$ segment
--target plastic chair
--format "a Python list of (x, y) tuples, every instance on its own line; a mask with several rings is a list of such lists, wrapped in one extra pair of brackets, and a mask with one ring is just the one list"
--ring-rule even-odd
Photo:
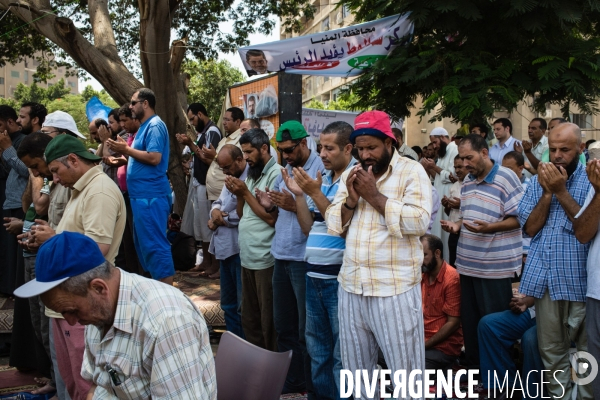
[(272, 352), (258, 347), (229, 332), (225, 332), (221, 338), (215, 359), (217, 384), (217, 400), (279, 400), (292, 356), (292, 350), (282, 353)]

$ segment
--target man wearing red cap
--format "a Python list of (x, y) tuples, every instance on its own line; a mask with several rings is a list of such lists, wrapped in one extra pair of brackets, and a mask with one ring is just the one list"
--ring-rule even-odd
[[(431, 183), (425, 171), (418, 162), (399, 156), (393, 146), (395, 138), (391, 130), (388, 114), (380, 111), (367, 111), (356, 117), (355, 130), (350, 139), (358, 152), (360, 165), (346, 171), (342, 176), (338, 191), (326, 214), (329, 234), (346, 235), (346, 249), (338, 279), (340, 286), (338, 294), (340, 344), (343, 367), (350, 370), (376, 370), (377, 350), (381, 349), (391, 370), (412, 370), (425, 368), (424, 349), (424, 333), (420, 286), (423, 251), (419, 237), (426, 233), (431, 217), (432, 199)], [(373, 398), (379, 398), (378, 392)]]

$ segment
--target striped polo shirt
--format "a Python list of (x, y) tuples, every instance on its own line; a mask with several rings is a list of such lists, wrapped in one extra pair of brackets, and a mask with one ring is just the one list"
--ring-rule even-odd
[[(488, 233), (475, 233), (468, 230), (463, 224), (458, 244), (456, 265), (458, 272), (462, 275), (489, 279), (512, 278), (522, 265), (522, 234), (520, 228), (502, 232)], [(461, 213), (464, 221), (471, 222), (475, 220), (480, 220), (492, 223), (499, 222), (509, 217), (517, 217), (519, 203), (523, 195), (523, 188), (521, 183), (514, 172), (496, 163), (488, 174), (482, 181), (477, 181), (475, 176), (469, 175), (464, 181), (461, 191)]]
[[(307, 195), (307, 204), (311, 212), (314, 212), (314, 221), (307, 239), (305, 258), (307, 264), (307, 275), (314, 277), (336, 277), (341, 267), (345, 246), (345, 240), (337, 235), (332, 235), (327, 232), (327, 225), (319, 210), (312, 199)], [(322, 182), (321, 191), (330, 202), (332, 202), (338, 189), (341, 176), (334, 182), (332, 180), (334, 172), (330, 169), (322, 173)], [(352, 168), (357, 162), (353, 157), (346, 169)]]

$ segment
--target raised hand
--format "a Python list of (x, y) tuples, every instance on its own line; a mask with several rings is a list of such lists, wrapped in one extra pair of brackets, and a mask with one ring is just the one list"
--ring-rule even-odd
[(461, 228), (461, 224), (458, 222), (454, 222), (447, 220), (441, 220), (440, 223), (443, 230), (450, 233), (458, 234)]
[(316, 179), (312, 179), (308, 173), (301, 167), (296, 167), (292, 169), (294, 173), (294, 178), (298, 185), (302, 190), (305, 193), (310, 196), (313, 196), (321, 191), (322, 181), (322, 176), (318, 171), (317, 174)]
[(272, 202), (268, 194), (270, 189), (266, 188), (265, 187), (265, 191), (262, 191), (257, 188), (256, 190), (255, 188), (255, 193), (256, 197), (259, 202), (259, 204), (265, 208), (267, 210), (271, 209), (275, 204)]
[(115, 152), (121, 154), (125, 153), (126, 149), (129, 147), (126, 142), (121, 136), (117, 135), (115, 140), (111, 139), (107, 139), (106, 142), (110, 148), (111, 149)]
[(290, 192), (284, 189), (280, 192), (267, 190), (267, 193), (272, 203), (285, 210), (295, 212), (296, 210), (296, 204), (295, 200), (293, 196)]
[(286, 168), (282, 169), (282, 176), (285, 183), (287, 187), (294, 195), (298, 196), (302, 196), (304, 193), (302, 189), (298, 184), (295, 179), (290, 176)]

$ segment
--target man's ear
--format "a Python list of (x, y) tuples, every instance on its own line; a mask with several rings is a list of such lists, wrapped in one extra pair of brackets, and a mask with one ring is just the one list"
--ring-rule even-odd
[(108, 286), (106, 282), (102, 279), (98, 278), (96, 278), (91, 281), (90, 281), (88, 285), (88, 289), (91, 290), (94, 294), (103, 296), (108, 294)]
[(440, 259), (444, 258), (442, 256), (442, 251), (438, 249), (438, 250), (435, 251), (435, 255), (436, 259)]

